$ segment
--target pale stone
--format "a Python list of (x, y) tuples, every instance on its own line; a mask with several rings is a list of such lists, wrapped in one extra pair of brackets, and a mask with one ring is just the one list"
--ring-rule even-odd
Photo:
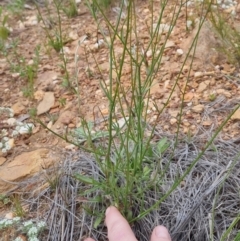
[(182, 49), (177, 49), (176, 52), (177, 55), (180, 56), (184, 54), (182, 53), (184, 53)]
[(183, 125), (188, 127), (189, 125), (190, 127), (190, 124), (185, 118), (183, 121)]
[(178, 110), (169, 110), (169, 114), (173, 117), (177, 117), (180, 111)]
[(10, 126), (15, 126), (17, 122), (15, 118), (10, 118), (7, 120), (7, 124)]
[(71, 150), (72, 151), (76, 149), (76, 146), (72, 144), (70, 144), (66, 146), (65, 147), (66, 150)]
[(106, 107), (105, 109), (102, 109), (101, 112), (102, 115), (108, 115), (109, 111)]
[(171, 126), (172, 125), (176, 123), (177, 123), (177, 119), (175, 118), (171, 118), (170, 121)]
[(5, 217), (5, 218), (10, 220), (14, 218), (14, 213), (12, 212), (10, 212), (6, 214)]
[(240, 107), (231, 117), (232, 120), (240, 120)]
[(233, 95), (229, 92), (227, 91), (223, 91), (225, 92), (223, 93), (225, 97), (226, 96), (227, 98), (231, 98), (232, 96)]
[(203, 81), (205, 82), (201, 82), (199, 85), (197, 90), (195, 91), (198, 93), (200, 93), (207, 89), (209, 87), (210, 81)]
[(212, 121), (210, 120), (205, 120), (207, 121), (203, 121), (202, 125), (204, 126), (208, 126), (212, 125)]
[(69, 34), (69, 38), (73, 40), (77, 40), (79, 37), (77, 33), (73, 31), (72, 30)]
[(65, 125), (69, 125), (74, 118), (75, 116), (74, 112), (70, 111), (71, 110), (67, 110), (63, 112), (60, 115), (58, 119), (54, 124), (51, 129), (55, 131), (61, 129), (63, 129)]
[(152, 50), (148, 50), (146, 54), (146, 55), (148, 58), (152, 56)]
[(124, 117), (126, 118), (120, 118), (117, 122), (118, 129), (119, 127), (120, 129), (123, 128), (128, 121), (129, 119), (129, 117)]
[(175, 43), (173, 41), (169, 40), (168, 40), (165, 45), (165, 49), (170, 48), (175, 46)]
[(193, 107), (192, 106), (192, 111), (196, 113), (199, 113), (203, 112), (204, 108), (204, 105), (198, 104), (200, 105), (197, 105)]
[(55, 100), (54, 93), (52, 92), (45, 92), (43, 99), (39, 104), (37, 107), (37, 115), (40, 115), (49, 111), (51, 107), (53, 107)]
[(195, 72), (194, 75), (195, 78), (198, 78), (204, 76), (204, 73), (202, 72)]
[(11, 107), (12, 111), (13, 109), (14, 115), (18, 115), (22, 113), (25, 109), (25, 107), (22, 103), (18, 102), (16, 103), (12, 106)]

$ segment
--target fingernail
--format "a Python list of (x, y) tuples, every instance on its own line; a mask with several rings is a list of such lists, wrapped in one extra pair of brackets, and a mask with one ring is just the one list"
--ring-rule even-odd
[(155, 229), (155, 233), (158, 238), (169, 238), (170, 237), (168, 232), (166, 228), (162, 226), (157, 226)]
[(109, 212), (111, 207), (108, 207), (105, 212), (105, 217)]

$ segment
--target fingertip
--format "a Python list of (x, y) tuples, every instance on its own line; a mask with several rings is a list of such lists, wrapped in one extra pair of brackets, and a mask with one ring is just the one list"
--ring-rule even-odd
[(84, 239), (84, 241), (95, 241), (95, 240), (91, 238), (88, 238)]
[(117, 208), (113, 206), (109, 206), (106, 210), (105, 215), (106, 216), (112, 212), (116, 212), (120, 213)]
[(105, 221), (108, 231), (108, 235), (109, 241), (117, 241), (115, 240), (122, 241), (126, 241), (124, 240), (132, 241), (136, 241), (136, 239), (127, 221), (121, 214), (116, 207), (112, 206), (108, 207), (105, 214), (106, 216)]
[(152, 234), (151, 239), (151, 241), (171, 241), (171, 238), (167, 228), (163, 226), (159, 225), (160, 226), (155, 227)]

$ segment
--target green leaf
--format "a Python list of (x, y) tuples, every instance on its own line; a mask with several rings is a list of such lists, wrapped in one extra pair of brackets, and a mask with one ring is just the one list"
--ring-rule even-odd
[(74, 178), (75, 178), (80, 181), (87, 184), (94, 184), (95, 182), (95, 180), (87, 176), (82, 175), (78, 174), (74, 174)]
[(94, 228), (96, 229), (103, 220), (104, 216), (103, 215), (99, 215), (101, 216), (98, 216), (94, 223)]
[(159, 153), (160, 154), (162, 154), (165, 150), (166, 152), (167, 148), (170, 146), (170, 142), (169, 144), (166, 137), (164, 137), (164, 138), (160, 140), (157, 144), (157, 149)]
[(240, 239), (240, 232), (238, 232), (238, 233), (234, 239), (234, 241), (239, 241)]
[(9, 31), (6, 27), (2, 26), (0, 28), (0, 37), (2, 40), (6, 40), (8, 38), (9, 32)]

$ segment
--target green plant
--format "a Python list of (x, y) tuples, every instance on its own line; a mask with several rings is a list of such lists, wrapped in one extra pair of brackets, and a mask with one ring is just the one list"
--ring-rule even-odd
[(219, 5), (215, 5), (215, 7), (211, 9), (209, 13), (208, 18), (212, 25), (213, 29), (216, 33), (220, 39), (221, 41), (220, 45), (217, 50), (227, 56), (229, 61), (233, 63), (239, 63), (240, 57), (240, 32), (235, 22), (236, 13), (232, 12), (231, 14), (224, 14), (223, 11)]
[(209, 95), (209, 99), (210, 101), (214, 101), (216, 99), (216, 95), (217, 94), (213, 93)]
[(78, 14), (77, 5), (75, 1), (76, 0), (69, 0), (69, 2), (67, 6), (63, 6), (62, 11), (63, 9), (63, 11), (66, 15), (68, 18), (72, 18), (77, 16)]
[(5, 51), (4, 54), (7, 60), (11, 70), (11, 72), (16, 73), (27, 82), (25, 87), (22, 89), (24, 97), (33, 97), (34, 89), (34, 83), (35, 79), (37, 76), (38, 67), (40, 60), (40, 52), (41, 46), (39, 45), (35, 47), (34, 51), (34, 55), (31, 61), (30, 60), (28, 64), (24, 56), (18, 53), (17, 49), (18, 41), (19, 40), (14, 40), (11, 45), (9, 49), (9, 51)]
[(95, 13), (100, 10), (99, 7), (101, 8), (101, 11), (107, 8), (111, 5), (112, 1), (113, 0), (99, 0), (95, 1), (95, 0), (90, 2), (90, 1), (87, 0), (85, 1), (87, 6), (90, 8), (92, 13)]
[(66, 105), (66, 98), (59, 98), (59, 100), (58, 101), (60, 106), (63, 107)]
[(91, 147), (93, 141), (100, 138), (104, 138), (104, 137), (108, 136), (108, 132), (104, 131), (97, 131), (97, 132), (93, 130), (94, 125), (92, 124), (94, 123), (90, 122), (82, 121), (82, 126), (78, 128), (75, 129), (71, 134), (71, 135), (78, 144), (82, 143), (86, 141), (87, 142), (89, 147)]
[(25, 0), (12, 0), (14, 1), (10, 1), (9, 3), (6, 7), (7, 10), (11, 12), (15, 15), (21, 16), (21, 14), (24, 9)]
[(6, 24), (8, 19), (8, 15), (4, 15), (3, 17), (3, 9), (4, 8), (0, 7), (0, 18), (2, 18), (4, 19), (1, 19), (0, 34), (0, 38), (2, 41), (7, 39), (9, 34), (9, 30), (7, 29)]
[(35, 55), (34, 54), (33, 60), (31, 64), (26, 64), (25, 59), (22, 63), (22, 64), (20, 72), (20, 76), (26, 79), (27, 80), (27, 84), (25, 88), (23, 89), (23, 93), (25, 97), (33, 97), (34, 91), (34, 81), (37, 75), (38, 67), (40, 59), (40, 53), (39, 55), (40, 50), (40, 46), (37, 46), (34, 51)]
[[(12, 219), (4, 219), (0, 220), (0, 230), (6, 230), (10, 228), (18, 229), (18, 231), (19, 231), (26, 234), (28, 238), (29, 241), (35, 241), (40, 240), (37, 238), (41, 232), (45, 229), (46, 225), (46, 223), (42, 221), (37, 222), (36, 224), (31, 220), (25, 222), (21, 222), (21, 218), (17, 216)], [(22, 238), (18, 237), (13, 241), (22, 241)]]
[(11, 198), (12, 203), (14, 208), (14, 212), (16, 215), (16, 216), (20, 217), (24, 217), (26, 214), (23, 207), (21, 202), (19, 196), (15, 195), (14, 194)]
[[(76, 174), (77, 179), (89, 185), (89, 189), (83, 195), (87, 194), (91, 196), (95, 190), (99, 190), (99, 195), (92, 200), (102, 203), (111, 204), (119, 207), (130, 222), (142, 218), (163, 201), (177, 186), (181, 181), (183, 177), (179, 178), (176, 183), (168, 193), (159, 195), (162, 196), (160, 200), (146, 210), (144, 203), (146, 192), (155, 188), (158, 189), (162, 186), (162, 176), (164, 172), (160, 167), (159, 160), (166, 150), (173, 151), (178, 142), (178, 135), (171, 149), (166, 139), (162, 139), (157, 143), (153, 143), (152, 140), (156, 125), (156, 121), (152, 127), (149, 135), (148, 124), (148, 115), (150, 96), (150, 90), (159, 68), (164, 51), (164, 47), (178, 18), (180, 11), (173, 8), (175, 12), (167, 29), (167, 34), (163, 35), (160, 26), (165, 7), (167, 6), (167, 1), (163, 1), (160, 5), (159, 19), (154, 27), (153, 18), (150, 24), (149, 31), (150, 40), (147, 46), (141, 47), (131, 44), (133, 39), (138, 39), (138, 33), (136, 24), (135, 5), (134, 1), (129, 1), (127, 4), (121, 3), (118, 20), (113, 24), (109, 21), (101, 5), (98, 1), (92, 1), (92, 5), (88, 3), (91, 11), (101, 33), (104, 37), (104, 33), (101, 28), (101, 23), (95, 12), (99, 12), (104, 19), (111, 35), (108, 43), (110, 72), (109, 75), (110, 83), (108, 88), (104, 80), (99, 83), (107, 98), (109, 103), (109, 113), (107, 125), (108, 138), (104, 144), (97, 148), (93, 142), (88, 142), (88, 148), (91, 149), (104, 176), (96, 180), (86, 175)], [(129, 78), (131, 82), (130, 88), (125, 88), (122, 73), (125, 64), (132, 67)], [(123, 49), (121, 57), (117, 59), (114, 46), (119, 44)], [(138, 206), (138, 214), (135, 218), (129, 210), (134, 206)], [(119, 108), (124, 125), (118, 123), (117, 112)], [(179, 80), (178, 76), (167, 102), (168, 104)], [(147, 50), (152, 52), (152, 57), (149, 61), (146, 57)], [(121, 21), (123, 10), (127, 16), (123, 23)], [(164, 43), (162, 48), (156, 44), (160, 40)], [(88, 212), (94, 214), (94, 210), (91, 211), (91, 207), (87, 207)], [(159, 110), (157, 118), (158, 119), (163, 110)], [(149, 10), (153, 12), (153, 2)], [(116, 72), (116, 79), (113, 78), (113, 72)], [(181, 122), (181, 113), (178, 121)], [(99, 221), (96, 217), (96, 226)], [(191, 170), (187, 169), (185, 175)], [(87, 135), (92, 135), (89, 130)], [(103, 215), (98, 213), (99, 218)], [(123, 24), (126, 26), (123, 30)], [(96, 7), (98, 11), (94, 11)]]
[[(67, 67), (67, 58), (63, 48), (65, 43), (67, 42), (64, 36), (62, 27), (61, 10), (65, 7), (62, 5), (62, 1), (57, 0), (53, 0), (53, 4), (54, 8), (56, 11), (57, 17), (56, 21), (57, 23), (55, 27), (51, 27), (51, 31), (49, 28), (47, 23), (50, 22), (56, 22), (52, 19), (51, 14), (50, 8), (47, 4), (47, 8), (49, 21), (46, 21), (38, 5), (36, 4), (37, 9), (39, 18), (39, 20), (43, 22), (44, 26), (44, 30), (47, 38), (49, 46), (51, 46), (54, 50), (60, 54), (60, 58), (62, 62), (60, 66), (61, 70), (63, 73), (63, 80), (62, 85), (67, 88), (74, 90), (74, 89), (71, 82), (69, 73)], [(73, 14), (73, 12), (72, 12), (68, 14)], [(73, 3), (69, 5), (71, 6)]]
[(31, 108), (29, 111), (29, 113), (30, 117), (34, 119), (37, 115), (37, 109), (35, 108)]
[(58, 120), (59, 116), (59, 114), (50, 114), (48, 113), (46, 114), (50, 122), (51, 121), (53, 123), (54, 123)]
[(0, 202), (2, 202), (4, 206), (5, 205), (10, 204), (11, 203), (11, 199), (7, 196), (2, 194), (0, 194)]

